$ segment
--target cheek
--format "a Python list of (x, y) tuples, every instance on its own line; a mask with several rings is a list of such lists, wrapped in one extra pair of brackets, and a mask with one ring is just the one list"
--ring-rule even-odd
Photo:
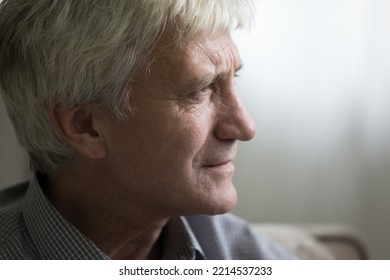
[(170, 121), (168, 126), (154, 128), (158, 133), (154, 134), (154, 140), (155, 150), (148, 160), (153, 162), (153, 171), (156, 181), (160, 179), (160, 183), (164, 183), (173, 187), (178, 185), (183, 186), (193, 186), (198, 180), (200, 167), (205, 153), (207, 149), (207, 143), (209, 135), (209, 127), (202, 117), (192, 114), (181, 114)]
[(194, 180), (195, 172), (200, 166), (203, 156), (207, 150), (207, 142), (211, 131), (210, 127), (209, 114), (208, 110), (199, 110), (190, 112), (184, 111), (176, 111), (171, 106), (170, 111), (154, 110), (154, 115), (143, 116), (139, 115), (136, 119), (131, 120), (127, 123), (117, 127), (111, 127), (115, 132), (114, 141), (110, 143), (113, 159), (112, 165), (119, 169), (124, 169), (128, 176), (134, 176), (141, 180), (168, 180), (174, 176), (179, 180)]
[(158, 141), (160, 145), (160, 152), (164, 157), (166, 159), (171, 161), (172, 166), (176, 166), (181, 170), (185, 169), (189, 170), (197, 166), (198, 162), (202, 156), (201, 155), (207, 141), (209, 133), (208, 132), (208, 127), (197, 118), (191, 116), (184, 119), (178, 120), (176, 122), (172, 122), (173, 126), (169, 129), (165, 131), (166, 133), (162, 140)]

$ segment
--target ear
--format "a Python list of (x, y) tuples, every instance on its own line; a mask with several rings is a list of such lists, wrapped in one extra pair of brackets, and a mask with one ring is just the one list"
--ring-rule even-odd
[(77, 151), (91, 159), (100, 159), (106, 156), (106, 150), (104, 138), (102, 133), (99, 133), (99, 119), (94, 115), (94, 111), (81, 108), (66, 108), (59, 104), (57, 104), (49, 109), (49, 116), (51, 121), (67, 143)]

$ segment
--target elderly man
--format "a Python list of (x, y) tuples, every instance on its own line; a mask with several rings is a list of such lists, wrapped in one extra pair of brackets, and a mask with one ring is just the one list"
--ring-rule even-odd
[(236, 203), (236, 192), (232, 182), (234, 167), (232, 162), (237, 152), (236, 142), (249, 140), (255, 135), (255, 124), (243, 106), (234, 87), (234, 76), (241, 66), (238, 52), (229, 34), (232, 28), (241, 27), (249, 16), (251, 7), (250, 1), (204, 0), (4, 0), (0, 9), (0, 88), (19, 141), (29, 153), (34, 176), (32, 180), (7, 189), (0, 194), (0, 259), (281, 259), (294, 258), (288, 252), (264, 237), (253, 235), (244, 222), (227, 213)]

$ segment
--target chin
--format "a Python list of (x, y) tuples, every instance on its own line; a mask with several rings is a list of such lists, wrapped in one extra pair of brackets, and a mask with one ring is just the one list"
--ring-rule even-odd
[(207, 207), (205, 207), (207, 211), (203, 211), (208, 213), (201, 213), (203, 214), (210, 215), (214, 215), (223, 214), (228, 212), (232, 210), (237, 203), (237, 193), (234, 187), (234, 185), (227, 190), (223, 190), (225, 191), (222, 193), (217, 194), (213, 197), (209, 198)]

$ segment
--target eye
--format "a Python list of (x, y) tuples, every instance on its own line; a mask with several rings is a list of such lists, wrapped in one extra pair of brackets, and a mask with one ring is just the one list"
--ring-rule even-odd
[(212, 85), (208, 85), (208, 86), (196, 91), (192, 92), (188, 95), (189, 99), (194, 102), (201, 102), (209, 98), (213, 92)]
[(198, 90), (196, 90), (188, 94), (188, 96), (192, 102), (196, 103), (200, 103), (207, 100), (211, 100), (210, 99), (213, 93), (218, 91), (219, 85), (218, 85), (222, 77), (222, 75), (217, 75), (208, 85)]

